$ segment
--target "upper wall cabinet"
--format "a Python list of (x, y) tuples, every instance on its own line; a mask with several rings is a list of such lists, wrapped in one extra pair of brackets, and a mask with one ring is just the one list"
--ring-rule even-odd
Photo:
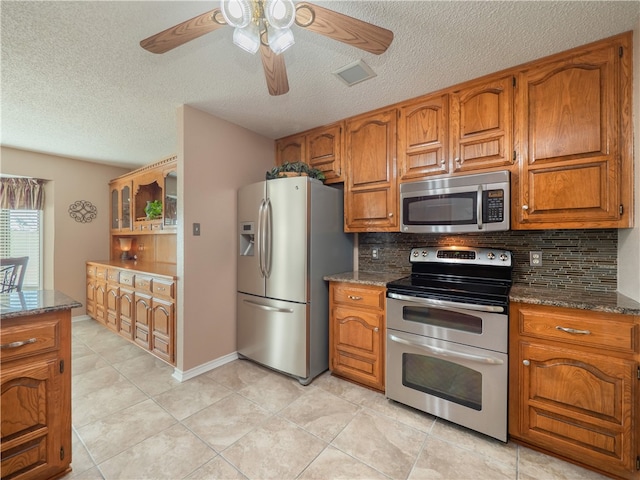
[(528, 229), (573, 228), (622, 228), (632, 226), (632, 187), (633, 177), (631, 145), (631, 35), (623, 35), (569, 52), (531, 65), (519, 74), (518, 98), (516, 111), (518, 128), (517, 149), (520, 153), (519, 182), (513, 213), (513, 228)]
[(430, 175), (435, 175), (449, 173), (450, 169), (448, 150), (448, 94), (417, 99), (399, 108), (398, 129), (398, 178), (399, 182), (415, 180)]
[(110, 199), (111, 221), (111, 232), (128, 232), (132, 231), (131, 201), (132, 183), (131, 179), (123, 179), (110, 182)]
[(344, 181), (342, 161), (343, 153), (343, 147), (342, 134), (345, 126), (340, 122), (308, 131), (302, 134), (298, 134), (276, 141), (276, 164), (280, 165), (286, 162), (295, 162), (302, 161), (323, 172), (326, 178), (325, 183), (330, 184)]
[(494, 167), (508, 167), (514, 163), (513, 146), (513, 116), (514, 78), (510, 75), (491, 79), (484, 79), (480, 82), (465, 84), (463, 88), (451, 92), (450, 113), (451, 119), (450, 128), (452, 167), (454, 172), (463, 172), (488, 169)]
[(396, 175), (396, 145), (397, 109), (384, 110), (350, 119), (346, 125), (345, 151), (346, 165), (345, 196), (345, 231), (350, 232), (381, 231), (398, 231), (398, 201)]

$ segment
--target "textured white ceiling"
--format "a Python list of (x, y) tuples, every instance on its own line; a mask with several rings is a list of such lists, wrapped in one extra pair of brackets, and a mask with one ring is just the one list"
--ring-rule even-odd
[[(294, 26), (296, 44), (284, 53), (291, 91), (275, 98), (268, 94), (259, 56), (250, 55), (231, 44), (232, 28), (224, 27), (162, 55), (150, 54), (138, 45), (142, 39), (218, 6), (218, 1), (2, 1), (0, 5), (2, 50), (1, 65), (1, 145), (127, 167), (144, 165), (177, 152), (176, 108), (184, 103), (274, 139), (380, 107), (639, 27), (640, 23), (640, 2), (636, 1), (446, 1), (315, 1), (320, 5), (392, 30), (396, 36), (388, 51), (378, 57)], [(378, 75), (373, 79), (348, 88), (330, 72), (362, 58)]]

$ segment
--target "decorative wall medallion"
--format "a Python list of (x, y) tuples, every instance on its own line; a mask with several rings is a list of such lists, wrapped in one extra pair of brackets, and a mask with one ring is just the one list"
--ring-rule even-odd
[(97, 217), (97, 208), (90, 201), (80, 200), (75, 202), (70, 205), (68, 210), (70, 217), (74, 219), (78, 222), (84, 223), (88, 223)]

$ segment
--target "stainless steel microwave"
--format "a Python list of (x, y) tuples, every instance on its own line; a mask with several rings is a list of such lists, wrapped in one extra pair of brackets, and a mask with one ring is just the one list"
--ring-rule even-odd
[(462, 233), (492, 231), (508, 231), (510, 226), (510, 171), (499, 171), (487, 173), (432, 179), (410, 183), (400, 184), (400, 201), (401, 231), (407, 233)]

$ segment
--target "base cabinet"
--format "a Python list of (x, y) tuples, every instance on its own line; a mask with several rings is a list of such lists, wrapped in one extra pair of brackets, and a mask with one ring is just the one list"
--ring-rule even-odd
[(2, 479), (26, 480), (31, 479), (45, 479), (59, 476), (70, 470), (71, 454), (71, 319), (70, 310), (2, 320), (1, 330), (2, 340), (0, 380), (1, 386), (1, 446), (2, 456), (0, 472)]
[[(87, 266), (87, 303), (90, 303), (89, 294), (96, 298), (92, 301), (95, 307), (87, 310), (88, 315), (159, 358), (175, 366), (176, 356), (175, 348), (176, 336), (175, 278), (162, 276), (148, 272), (135, 272), (126, 268), (89, 262)], [(103, 272), (107, 282), (101, 283), (96, 272)], [(96, 287), (90, 287), (94, 283)]]
[(380, 391), (385, 389), (384, 381), (385, 377), (384, 365), (385, 313), (386, 291), (384, 287), (351, 284), (347, 283), (330, 282), (330, 330), (329, 334), (330, 352), (330, 369), (333, 374)]
[(639, 397), (640, 369), (638, 361), (638, 332), (640, 325), (640, 317), (516, 303), (511, 305), (510, 390), (510, 417), (509, 433), (513, 439), (562, 457), (607, 474), (627, 479), (640, 479), (638, 467), (640, 456), (638, 411), (640, 407)]

